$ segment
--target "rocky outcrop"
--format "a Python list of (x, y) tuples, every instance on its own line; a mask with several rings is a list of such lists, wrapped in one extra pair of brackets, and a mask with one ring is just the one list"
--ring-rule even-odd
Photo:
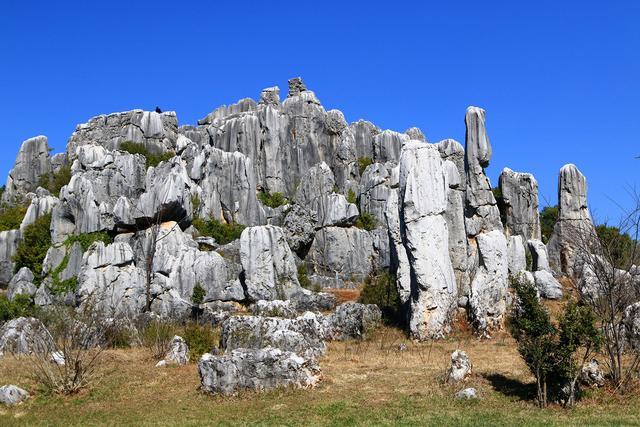
[(640, 302), (633, 303), (625, 309), (622, 321), (624, 328), (626, 340), (630, 347), (638, 351), (640, 350)]
[(338, 306), (334, 312), (326, 319), (328, 326), (327, 337), (334, 340), (359, 339), (366, 338), (380, 326), (382, 321), (382, 314), (380, 308), (373, 304), (364, 304), (352, 302), (347, 302)]
[(14, 385), (5, 385), (0, 388), (0, 403), (9, 406), (17, 405), (18, 404), (29, 398), (29, 393), (23, 389), (18, 387)]
[(508, 168), (504, 168), (499, 178), (499, 188), (502, 195), (502, 199), (505, 221), (505, 233), (509, 236), (521, 235), (524, 240), (537, 239), (541, 239), (540, 223), (538, 209), (538, 184), (533, 175), (526, 173), (521, 173), (515, 172)]
[(108, 150), (117, 150), (123, 142), (133, 142), (142, 144), (151, 152), (162, 152), (174, 149), (178, 132), (176, 112), (167, 112), (161, 113), (139, 110), (132, 110), (93, 117), (88, 122), (78, 125), (67, 143), (66, 155), (69, 161), (73, 161), (77, 156), (77, 149), (83, 145), (92, 144), (102, 146)]
[(53, 196), (45, 189), (38, 187), (34, 193), (30, 193), (26, 195), (26, 198), (31, 200), (20, 226), (20, 230), (24, 230), (29, 225), (35, 222), (39, 218), (52, 212), (52, 211), (59, 202), (58, 198)]
[(259, 300), (249, 308), (254, 316), (271, 317), (293, 318), (297, 317), (298, 313), (293, 303), (289, 300), (274, 300), (270, 301)]
[(396, 280), (396, 284), (401, 304), (405, 313), (409, 312), (408, 304), (411, 296), (411, 274), (407, 252), (402, 240), (400, 228), (400, 212), (397, 188), (393, 188), (389, 195), (385, 212), (385, 220), (388, 231), (390, 244), (390, 270), (395, 274)]
[(18, 272), (11, 280), (8, 287), (7, 294), (7, 299), (12, 300), (18, 295), (25, 295), (30, 296), (34, 295), (37, 289), (33, 282), (34, 280), (34, 276), (30, 269), (26, 267), (22, 267)]
[(471, 318), (478, 333), (484, 337), (490, 337), (491, 331), (502, 329), (506, 310), (506, 301), (508, 290), (508, 265), (507, 246), (505, 237), (500, 230), (495, 230), (488, 233), (481, 233), (476, 237), (480, 261), (471, 285), (471, 292), (469, 301)]
[(321, 356), (326, 352), (326, 345), (324, 341), (326, 334), (325, 327), (321, 321), (314, 313), (308, 312), (303, 315), (293, 319), (274, 317), (244, 316), (236, 316), (228, 319), (222, 324), (221, 347), (228, 351), (242, 348), (249, 349), (259, 349), (267, 347), (273, 347), (286, 351), (290, 351), (305, 358), (313, 358)]
[(523, 242), (522, 236), (517, 235), (509, 237), (507, 251), (508, 249), (508, 268), (509, 274), (514, 275), (521, 271), (526, 270), (527, 266), (525, 248)]
[(596, 359), (592, 359), (592, 360), (586, 363), (582, 366), (579, 379), (581, 383), (590, 387), (601, 387), (605, 385), (605, 377), (602, 369)]
[(561, 299), (563, 295), (563, 290), (560, 284), (553, 276), (549, 271), (543, 270), (538, 271), (534, 271), (533, 274), (536, 287), (541, 297), (548, 299)]
[(20, 230), (8, 230), (0, 232), (0, 284), (4, 285), (9, 283), (13, 276), (14, 268), (13, 256), (14, 256), (21, 238), (21, 234)]
[(237, 349), (220, 356), (205, 353), (198, 363), (198, 369), (201, 381), (201, 386), (203, 391), (213, 394), (231, 395), (243, 390), (262, 391), (280, 387), (303, 388), (313, 388), (320, 380), (321, 376), (320, 369), (313, 360), (302, 358), (294, 353), (268, 347), (263, 349)]
[(186, 365), (189, 361), (189, 350), (186, 341), (182, 337), (175, 335), (169, 344), (169, 350), (168, 350), (164, 360), (169, 363), (180, 365)]
[(48, 331), (39, 319), (31, 317), (21, 317), (10, 320), (0, 327), (0, 358), (6, 354), (17, 354), (44, 353), (54, 349), (54, 344), (53, 339)]
[(595, 231), (587, 203), (587, 180), (574, 164), (567, 164), (561, 168), (558, 181), (558, 218), (552, 235), (548, 243), (549, 260), (552, 269), (559, 274), (573, 275), (575, 266), (577, 252), (579, 248), (586, 249), (593, 243)]
[(247, 296), (251, 301), (282, 299), (288, 299), (295, 294), (300, 292), (301, 288), (297, 276), (297, 270), (293, 255), (287, 243), (283, 230), (279, 227), (269, 226), (248, 227), (242, 232), (240, 240), (240, 255), (243, 271), (243, 285), (246, 290)]
[(447, 206), (447, 188), (441, 158), (437, 147), (417, 141), (410, 141), (403, 147), (399, 170), (400, 220), (400, 227), (402, 239), (408, 257), (411, 282), (411, 295), (409, 325), (411, 335), (418, 339), (441, 338), (449, 331), (452, 313), (455, 306), (457, 291), (455, 277), (449, 254), (449, 240), (447, 224), (444, 214)]
[(22, 144), (15, 161), (14, 166), (9, 173), (2, 198), (2, 202), (7, 203), (14, 203), (25, 196), (30, 192), (35, 191), (38, 185), (41, 176), (51, 173), (51, 164), (49, 156), (49, 150), (48, 141), (46, 136), (38, 136), (26, 140)]

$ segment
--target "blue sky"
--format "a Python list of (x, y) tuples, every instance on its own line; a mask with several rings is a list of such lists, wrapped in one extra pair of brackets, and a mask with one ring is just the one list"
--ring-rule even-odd
[(4, 0), (0, 17), (0, 128), (2, 132), (0, 175), (5, 179), (22, 140), (38, 134), (47, 135), (56, 152), (62, 151), (75, 126), (95, 115), (134, 108), (176, 110), (181, 124), (193, 123), (216, 107), (248, 96), (256, 98), (262, 88), (278, 84), (286, 94), (286, 79), (300, 74), (326, 108), (340, 108), (350, 122), (364, 117), (381, 127), (402, 131), (413, 125), (421, 128), (431, 143), (449, 137), (464, 141), (464, 111), (469, 104), (487, 109), (487, 125), (494, 152), (488, 172), (494, 186), (503, 167), (534, 174), (539, 181), (541, 204), (556, 202), (557, 172), (564, 163), (574, 162), (588, 178), (590, 205), (598, 221), (616, 222), (622, 207), (629, 207), (628, 189), (639, 185), (640, 125), (638, 106), (640, 89), (640, 1), (517, 1), (323, 2), (166, 2), (162, 1), (46, 2)]

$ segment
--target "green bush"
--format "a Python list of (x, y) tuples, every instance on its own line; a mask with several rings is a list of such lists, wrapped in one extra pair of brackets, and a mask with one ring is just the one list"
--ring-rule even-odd
[(397, 288), (396, 279), (390, 272), (385, 271), (370, 275), (365, 280), (359, 298), (359, 302), (365, 304), (375, 304), (381, 309), (384, 322), (389, 325), (401, 325), (402, 319), (399, 294)]
[(220, 330), (209, 325), (201, 325), (195, 322), (189, 322), (184, 327), (181, 333), (188, 346), (190, 355), (190, 360), (197, 362), (204, 353), (208, 353), (212, 351), (212, 349), (217, 347), (220, 339)]
[(346, 198), (349, 203), (356, 204), (357, 202), (357, 196), (354, 190), (350, 188), (347, 193), (347, 194)]
[(369, 213), (365, 212), (360, 215), (355, 222), (355, 226), (359, 228), (363, 229), (367, 231), (371, 231), (376, 228), (377, 222), (374, 216)]
[(309, 278), (307, 269), (306, 264), (302, 263), (297, 267), (297, 277), (301, 286), (306, 289), (312, 290), (318, 292), (322, 291), (321, 290), (320, 286), (316, 284), (315, 287), (311, 282)]
[(220, 221), (213, 219), (203, 220), (205, 219), (195, 218), (192, 224), (202, 236), (206, 236), (214, 238), (217, 243), (223, 245), (238, 239), (245, 227), (244, 225), (233, 223), (229, 224), (220, 222)]
[(554, 206), (548, 206), (544, 207), (540, 213), (540, 223), (541, 227), (542, 241), (546, 244), (549, 240), (553, 232), (556, 221), (557, 223), (558, 213), (558, 205)]
[(194, 286), (194, 288), (192, 294), (192, 302), (196, 304), (201, 304), (204, 300), (205, 295), (206, 297), (206, 292), (204, 288), (198, 283)]
[(16, 250), (13, 260), (15, 264), (15, 272), (23, 267), (27, 267), (34, 273), (34, 284), (38, 285), (43, 278), (42, 273), (42, 263), (51, 244), (50, 223), (51, 225), (51, 213), (40, 217), (33, 223), (24, 228), (23, 237)]
[(278, 192), (271, 193), (267, 192), (259, 192), (258, 198), (264, 205), (272, 208), (276, 208), (283, 205), (287, 204), (289, 200), (287, 200), (282, 193)]
[(27, 210), (27, 206), (23, 203), (18, 203), (11, 206), (5, 205), (0, 208), (0, 231), (14, 230), (19, 228), (25, 215)]
[(163, 161), (167, 161), (175, 156), (175, 153), (173, 151), (169, 151), (160, 153), (153, 153), (142, 143), (138, 143), (131, 141), (126, 141), (121, 143), (119, 149), (127, 152), (131, 154), (139, 154), (144, 156), (146, 160), (146, 166), (147, 168), (152, 166), (155, 167)]
[(75, 242), (79, 242), (81, 244), (83, 252), (86, 252), (93, 243), (97, 241), (101, 241), (106, 245), (113, 243), (113, 237), (108, 233), (104, 231), (97, 231), (99, 232), (85, 233), (76, 235), (72, 235), (67, 238), (64, 243), (67, 247), (71, 247)]
[(21, 295), (23, 294), (16, 295), (12, 301), (8, 299), (6, 295), (0, 293), (0, 323), (19, 317), (27, 317), (36, 316), (38, 313), (38, 307), (33, 302), (31, 297), (27, 295)]
[(599, 240), (607, 259), (611, 261), (616, 268), (627, 269), (630, 265), (636, 262), (632, 259), (634, 255), (634, 249), (637, 249), (637, 243), (626, 233), (621, 233), (620, 228), (609, 226), (603, 224), (596, 227), (596, 232)]
[(48, 174), (41, 175), (38, 182), (38, 186), (42, 187), (46, 189), (53, 195), (58, 197), (61, 189), (70, 182), (72, 176), (71, 165), (65, 165), (60, 167), (58, 171)]
[(369, 157), (364, 156), (359, 158), (358, 159), (359, 174), (362, 176), (362, 175), (366, 169), (369, 165), (373, 164), (373, 160)]
[(582, 349), (586, 352), (580, 360), (587, 360), (591, 352), (598, 350), (601, 344), (601, 337), (595, 325), (595, 316), (588, 307), (571, 302), (566, 306), (561, 316), (557, 328), (552, 322), (549, 314), (539, 301), (534, 283), (514, 281), (512, 284), (516, 292), (517, 302), (508, 321), (509, 331), (516, 340), (519, 353), (536, 380), (537, 392), (537, 400), (540, 407), (546, 407), (550, 396), (555, 401), (571, 405), (577, 397), (578, 391), (576, 387), (580, 365), (575, 359), (576, 353)]

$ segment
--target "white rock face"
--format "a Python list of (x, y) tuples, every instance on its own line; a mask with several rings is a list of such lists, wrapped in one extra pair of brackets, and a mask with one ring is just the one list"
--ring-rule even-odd
[(400, 230), (400, 225), (398, 193), (398, 189), (393, 189), (389, 194), (385, 211), (385, 217), (388, 230), (391, 249), (391, 271), (395, 271), (397, 287), (401, 304), (404, 306), (409, 302), (411, 294), (411, 284), (409, 260), (406, 249), (404, 246)]
[(254, 301), (263, 300), (288, 299), (293, 295), (302, 291), (297, 276), (297, 269), (293, 255), (287, 243), (283, 230), (279, 227), (267, 225), (246, 228), (242, 233), (240, 240), (240, 255), (244, 276), (244, 281), (248, 298)]
[(20, 230), (23, 231), (25, 227), (35, 222), (39, 218), (51, 212), (59, 202), (58, 198), (53, 196), (45, 189), (38, 187), (35, 193), (29, 193), (26, 197), (31, 199), (29, 206), (20, 226)]
[(15, 254), (19, 243), (22, 236), (20, 230), (9, 230), (0, 232), (0, 284), (8, 284), (13, 277), (14, 267), (13, 257)]
[(472, 366), (471, 362), (469, 358), (465, 352), (461, 350), (455, 350), (451, 355), (451, 363), (447, 375), (447, 382), (458, 382), (464, 380), (467, 376), (471, 374), (472, 370)]
[(532, 258), (532, 271), (540, 271), (542, 270), (551, 272), (546, 245), (540, 240), (530, 240), (527, 242)]
[(538, 207), (538, 183), (532, 174), (515, 172), (508, 168), (504, 168), (499, 179), (499, 187), (501, 191), (506, 212), (506, 226), (505, 231), (508, 236), (521, 235), (525, 240), (534, 239), (541, 239), (541, 234)]
[(260, 349), (237, 349), (220, 356), (204, 353), (198, 364), (198, 369), (200, 376), (202, 389), (206, 392), (216, 394), (231, 395), (243, 390), (262, 391), (282, 387), (305, 388), (312, 388), (318, 383), (321, 377), (320, 369), (312, 359), (305, 359), (293, 353), (270, 347)]
[(474, 278), (471, 284), (470, 306), (472, 319), (477, 330), (482, 336), (489, 337), (492, 330), (498, 330), (502, 328), (506, 309), (506, 299), (508, 291), (508, 263), (506, 238), (502, 232), (497, 229), (488, 233), (481, 233), (476, 237), (481, 263), (478, 267)]
[(473, 400), (478, 399), (478, 394), (476, 389), (474, 388), (466, 388), (456, 393), (455, 397), (460, 400)]
[(186, 341), (182, 337), (175, 335), (170, 342), (169, 349), (164, 359), (167, 363), (171, 363), (179, 365), (186, 365), (189, 361), (189, 350)]
[(21, 294), (30, 296), (34, 295), (37, 289), (33, 283), (34, 279), (34, 276), (30, 269), (26, 267), (22, 267), (18, 272), (11, 280), (8, 287), (7, 294), (7, 298), (12, 301), (16, 296)]
[(26, 391), (14, 385), (5, 385), (0, 388), (0, 403), (9, 406), (17, 405), (25, 400), (29, 398), (29, 393)]
[(561, 168), (558, 183), (558, 203), (559, 207), (558, 218), (552, 235), (548, 243), (549, 259), (551, 267), (556, 273), (573, 276), (574, 272), (578, 246), (586, 247), (585, 242), (589, 241), (591, 237), (595, 235), (595, 230), (587, 204), (587, 180), (574, 164), (567, 164)]
[(440, 154), (437, 147), (417, 141), (410, 141), (404, 145), (400, 160), (400, 208), (401, 236), (409, 260), (411, 283), (411, 295), (409, 325), (412, 336), (418, 339), (442, 338), (449, 332), (452, 313), (455, 306), (457, 291), (455, 277), (449, 254), (449, 240), (447, 224), (444, 214), (447, 206), (446, 185)]
[(541, 297), (549, 299), (561, 299), (563, 295), (563, 290), (560, 284), (553, 276), (549, 271), (543, 270), (533, 272), (535, 283), (535, 285), (538, 290)]
[(517, 235), (509, 237), (508, 244), (508, 266), (510, 274), (514, 275), (521, 271), (526, 270), (526, 254), (523, 242), (522, 236)]
[(605, 385), (605, 377), (602, 369), (596, 359), (592, 359), (592, 360), (584, 364), (581, 370), (580, 377), (580, 381), (584, 384), (591, 387), (601, 387)]
[(43, 352), (48, 351), (54, 348), (53, 340), (50, 334), (40, 320), (32, 317), (27, 318), (21, 317), (7, 322), (0, 327), (0, 358), (6, 354), (29, 354), (35, 352)]

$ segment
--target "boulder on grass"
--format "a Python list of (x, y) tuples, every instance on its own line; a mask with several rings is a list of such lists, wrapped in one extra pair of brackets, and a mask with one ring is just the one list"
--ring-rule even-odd
[(180, 365), (186, 365), (189, 361), (189, 350), (186, 341), (181, 337), (176, 335), (172, 339), (169, 346), (169, 349), (165, 357), (166, 363), (172, 363)]
[(448, 370), (447, 377), (447, 382), (457, 382), (461, 381), (471, 374), (472, 369), (472, 365), (470, 359), (464, 351), (460, 350), (455, 350), (451, 355), (451, 364)]
[(0, 388), (0, 403), (8, 406), (12, 406), (20, 403), (25, 400), (29, 397), (29, 393), (26, 391), (14, 385), (5, 385)]
[(474, 388), (467, 388), (460, 391), (455, 395), (456, 399), (463, 400), (473, 400), (478, 398), (477, 390)]
[(329, 339), (335, 340), (362, 339), (372, 332), (381, 325), (382, 315), (380, 308), (374, 304), (364, 304), (352, 302), (347, 302), (340, 305), (336, 308), (335, 312), (327, 317)]
[(282, 387), (305, 388), (312, 388), (318, 383), (321, 377), (320, 367), (312, 360), (301, 357), (294, 353), (271, 347), (261, 349), (236, 349), (218, 357), (206, 352), (199, 361), (198, 366), (202, 390), (208, 393), (215, 394), (232, 395), (244, 390), (261, 391)]

